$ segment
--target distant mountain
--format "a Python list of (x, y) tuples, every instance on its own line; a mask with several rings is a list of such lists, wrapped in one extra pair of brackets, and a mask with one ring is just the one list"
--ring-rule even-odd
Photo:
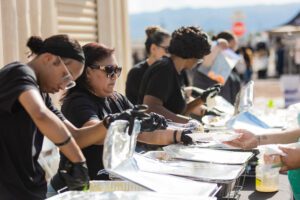
[(202, 27), (205, 31), (210, 32), (217, 33), (223, 30), (230, 30), (232, 25), (233, 18), (233, 14), (238, 11), (242, 12), (245, 16), (244, 21), (246, 25), (247, 33), (254, 33), (270, 29), (285, 23), (294, 17), (300, 10), (300, 3), (292, 3), (294, 4), (276, 5), (265, 5), (241, 7), (220, 8), (216, 9), (208, 8), (204, 8), (196, 9), (188, 8), (177, 10), (164, 10), (159, 12), (136, 14), (130, 15), (130, 25), (131, 37), (133, 41), (138, 40), (143, 40), (145, 37), (145, 27), (152, 25), (160, 25), (171, 32), (177, 28), (184, 25), (197, 25)]

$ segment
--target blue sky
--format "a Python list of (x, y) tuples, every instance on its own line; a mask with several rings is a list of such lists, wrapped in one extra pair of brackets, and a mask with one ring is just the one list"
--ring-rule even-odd
[(134, 14), (146, 12), (152, 12), (159, 11), (165, 9), (173, 9), (188, 8), (186, 7), (193, 8), (202, 8), (206, 7), (211, 8), (232, 7), (237, 6), (241, 6), (262, 5), (279, 4), (296, 3), (294, 2), (300, 3), (300, 0), (128, 0), (129, 4), (129, 14)]

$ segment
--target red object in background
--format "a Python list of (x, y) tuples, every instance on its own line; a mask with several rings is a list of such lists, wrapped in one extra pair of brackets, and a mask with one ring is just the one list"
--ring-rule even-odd
[(243, 36), (246, 31), (245, 24), (242, 22), (235, 22), (233, 25), (232, 30), (235, 35), (241, 37), (239, 36)]

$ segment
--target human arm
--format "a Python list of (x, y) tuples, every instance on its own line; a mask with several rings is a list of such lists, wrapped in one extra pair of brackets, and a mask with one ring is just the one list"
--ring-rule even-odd
[(63, 120), (65, 124), (69, 130), (73, 135), (80, 148), (84, 148), (92, 145), (99, 144), (103, 144), (106, 134), (106, 129), (103, 125), (99, 116), (97, 104), (88, 96), (83, 93), (79, 93), (73, 98), (69, 97), (69, 98), (64, 99), (61, 109), (62, 112), (67, 119)]
[[(200, 106), (207, 102), (207, 100), (209, 97), (211, 98), (215, 97), (219, 93), (221, 89), (221, 85), (220, 84), (216, 84), (211, 87), (210, 87), (205, 90), (196, 98), (187, 104), (187, 107), (185, 111), (185, 115), (187, 115), (191, 113), (196, 114), (200, 116), (204, 115), (205, 113), (205, 109), (200, 107), (198, 106)], [(195, 109), (199, 110), (201, 112), (199, 113), (195, 113)]]
[(187, 123), (189, 120), (189, 118), (182, 115), (179, 115), (172, 112), (167, 109), (163, 106), (163, 102), (158, 98), (150, 95), (145, 95), (143, 103), (147, 105), (148, 105), (148, 112), (154, 112), (162, 115), (166, 118), (178, 123)]
[(103, 124), (100, 120), (91, 119), (84, 124), (82, 128), (76, 128), (72, 123), (67, 120), (64, 121), (64, 123), (72, 134), (77, 143), (81, 149), (92, 145), (99, 144), (97, 145), (103, 144), (104, 140), (105, 139), (107, 130)]
[[(41, 132), (52, 141), (55, 143), (61, 143), (67, 140), (71, 135), (66, 127), (57, 116), (48, 109), (45, 104), (40, 94), (37, 90), (33, 89), (29, 89), (21, 93), (18, 99), (21, 104), (32, 119)], [(86, 161), (80, 149), (73, 138), (71, 138), (70, 142), (60, 147), (60, 149), (66, 156), (71, 162), (81, 162)]]
[(234, 140), (229, 142), (225, 142), (225, 144), (245, 149), (251, 149), (257, 147), (258, 145), (273, 144), (284, 144), (296, 142), (300, 136), (300, 129), (294, 129), (296, 130), (284, 131), (286, 132), (272, 133), (268, 134), (256, 135), (248, 131), (244, 130), (236, 130), (236, 132), (241, 133), (240, 137)]
[(211, 53), (208, 55), (204, 57), (203, 61), (202, 66), (207, 67), (211, 67), (214, 62), (214, 61), (219, 53), (223, 50), (227, 48), (228, 48), (228, 42), (226, 40), (222, 39), (218, 39), (217, 41), (217, 45), (213, 46), (211, 50)]
[(283, 165), (280, 170), (281, 172), (285, 172), (289, 170), (298, 169), (300, 169), (300, 148), (296, 148), (278, 147), (287, 155), (283, 156), (279, 156), (281, 157), (282, 166)]
[(167, 145), (177, 143), (182, 143), (186, 145), (191, 144), (193, 144), (193, 139), (186, 134), (190, 134), (192, 132), (189, 130), (183, 130), (181, 131), (177, 130), (173, 130), (169, 129), (167, 130), (157, 130), (151, 133), (147, 132), (142, 132), (144, 133), (139, 134), (138, 139), (139, 141), (147, 144), (162, 145)]

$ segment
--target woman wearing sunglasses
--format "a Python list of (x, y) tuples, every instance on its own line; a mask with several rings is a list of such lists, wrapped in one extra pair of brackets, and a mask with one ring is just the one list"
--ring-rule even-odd
[(168, 53), (168, 49), (171, 37), (170, 34), (161, 28), (157, 26), (151, 26), (146, 29), (146, 32), (147, 38), (145, 42), (145, 47), (148, 58), (146, 60), (142, 61), (134, 66), (129, 72), (127, 76), (126, 87), (126, 96), (130, 101), (132, 103), (136, 105), (138, 101), (139, 87), (142, 81), (143, 76), (146, 70), (156, 61), (167, 54)]
[(187, 104), (186, 102), (184, 90), (180, 77), (181, 72), (186, 69), (191, 69), (200, 64), (204, 56), (210, 53), (210, 47), (211, 47), (209, 39), (206, 33), (196, 27), (190, 26), (192, 27), (182, 27), (176, 30), (172, 33), (172, 37), (169, 48), (170, 57), (164, 57), (155, 63), (145, 72), (139, 91), (139, 102), (148, 105), (150, 111), (158, 113), (173, 121), (181, 123), (186, 123), (190, 120), (190, 118), (182, 115), (188, 115), (192, 113), (198, 115), (203, 115), (204, 111), (198, 107), (205, 102), (207, 97), (213, 93), (217, 94), (220, 88), (216, 87), (208, 90), (195, 100)]
[[(76, 86), (68, 91), (67, 92), (63, 99), (62, 110), (64, 116), (76, 126), (79, 127), (89, 127), (98, 123), (108, 115), (118, 113), (134, 107), (127, 98), (114, 90), (116, 82), (121, 72), (121, 68), (117, 63), (114, 53), (114, 50), (97, 43), (91, 43), (83, 46), (83, 49), (86, 60), (83, 73), (76, 81)], [(109, 179), (106, 174), (97, 175), (99, 171), (103, 169), (102, 160), (103, 143), (106, 132), (102, 132), (103, 139), (94, 142), (94, 144), (87, 147), (82, 150), (87, 160), (90, 178), (95, 180), (98, 179)], [(175, 142), (191, 142), (187, 136), (179, 131), (174, 134), (174, 130), (158, 130), (152, 133), (144, 132), (138, 135), (138, 140), (146, 143), (166, 145)], [(157, 116), (163, 120), (165, 118)]]

